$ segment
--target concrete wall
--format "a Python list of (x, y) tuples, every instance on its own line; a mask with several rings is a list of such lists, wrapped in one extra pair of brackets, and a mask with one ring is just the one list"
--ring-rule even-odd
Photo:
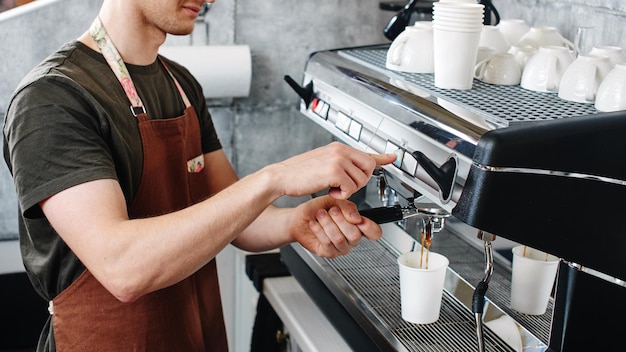
[[(288, 1), (218, 0), (208, 13), (209, 43), (218, 45), (239, 44), (251, 45), (253, 59), (253, 77), (250, 97), (233, 101), (212, 102), (212, 111), (228, 154), (241, 176), (251, 173), (263, 166), (327, 142), (331, 139), (327, 134), (316, 129), (295, 110), (297, 97), (282, 79), (286, 73), (299, 80), (307, 55), (314, 51), (347, 46), (386, 42), (380, 31), (392, 14), (378, 9), (378, 0), (309, 0), (294, 2)], [(49, 53), (84, 31), (96, 14), (102, 0), (38, 0), (14, 10), (0, 13), (0, 104), (0, 112), (4, 113), (11, 93), (25, 73)], [(503, 18), (522, 18), (532, 25), (555, 25), (569, 40), (574, 40), (578, 25), (595, 25), (594, 37), (597, 43), (626, 46), (625, 26), (626, 18), (626, 3), (619, 0), (498, 0), (494, 2)], [(0, 167), (0, 238), (15, 238), (17, 230), (15, 215), (15, 197), (8, 173), (4, 167)], [(179, 44), (189, 38), (171, 38), (168, 43)]]
[[(95, 15), (102, 0), (39, 0), (0, 14), (0, 115), (4, 120), (4, 115), (11, 93), (25, 74), (40, 61), (70, 38), (75, 38), (83, 32)], [(14, 189), (6, 166), (3, 161), (0, 167), (0, 240), (10, 238), (17, 238), (17, 210)]]
[[(305, 121), (295, 109), (298, 98), (283, 80), (285, 74), (301, 80), (305, 60), (312, 51), (347, 46), (383, 42), (382, 28), (391, 14), (378, 10), (378, 2), (374, 0), (271, 1), (231, 0), (218, 0), (211, 9), (206, 19), (209, 25), (209, 43), (217, 45), (246, 44), (251, 47), (253, 59), (253, 76), (250, 98), (209, 103), (225, 148), (240, 175), (246, 175), (265, 165), (328, 142), (331, 138)], [(102, 0), (38, 0), (33, 3), (0, 14), (0, 78), (0, 111), (4, 114), (12, 91), (27, 71), (65, 42), (76, 37), (84, 31), (97, 13)], [(6, 168), (2, 166), (0, 170), (0, 238), (15, 238), (17, 231), (15, 194)], [(188, 42), (190, 38), (168, 38), (167, 45)], [(282, 204), (293, 204), (294, 200), (285, 200)]]
[(576, 37), (576, 31), (579, 26), (594, 26), (593, 41), (596, 45), (615, 45), (626, 48), (626, 2), (622, 0), (493, 0), (503, 18), (521, 18), (531, 25), (549, 25), (557, 27), (563, 36), (573, 41)]
[[(290, 1), (218, 0), (213, 6), (206, 19), (209, 25), (209, 43), (218, 45), (239, 44), (251, 45), (253, 59), (253, 77), (250, 97), (233, 101), (212, 102), (212, 111), (226, 150), (240, 175), (251, 173), (263, 166), (327, 142), (331, 138), (302, 118), (295, 108), (298, 99), (282, 78), (287, 74), (300, 80), (306, 58), (312, 51), (348, 46), (386, 42), (380, 31), (392, 14), (378, 9), (378, 0), (318, 0)], [(4, 113), (11, 93), (25, 73), (49, 53), (84, 31), (96, 14), (102, 0), (39, 0), (0, 14), (0, 116)], [(555, 25), (569, 40), (575, 40), (577, 25), (596, 25), (593, 35), (598, 44), (608, 44), (626, 47), (626, 2), (618, 0), (495, 0), (495, 4), (503, 18), (522, 18), (532, 25)], [(15, 238), (17, 234), (16, 203), (12, 184), (6, 168), (2, 166), (0, 170), (0, 239)], [(189, 38), (170, 38), (167, 43), (188, 42)], [(294, 203), (288, 199), (284, 204)]]

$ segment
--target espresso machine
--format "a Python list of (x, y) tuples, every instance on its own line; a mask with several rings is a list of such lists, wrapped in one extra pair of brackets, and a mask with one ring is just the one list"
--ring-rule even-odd
[[(613, 322), (626, 314), (626, 257), (622, 253), (626, 243), (621, 216), (626, 213), (626, 157), (620, 153), (626, 149), (626, 112), (601, 113), (590, 104), (569, 103), (552, 94), (529, 91), (517, 86), (494, 86), (476, 80), (471, 90), (448, 90), (435, 87), (432, 74), (402, 73), (384, 68), (388, 44), (315, 52), (307, 60), (302, 81), (284, 77), (300, 97), (298, 107), (302, 115), (343, 143), (371, 153), (396, 153), (396, 163), (378, 168), (367, 186), (352, 197), (364, 214), (383, 225), (383, 238), (378, 241), (364, 240), (346, 256), (330, 259), (317, 257), (296, 244), (281, 248), (281, 256), (292, 273), (355, 351), (606, 351), (623, 350), (620, 334), (622, 327)], [(450, 260), (439, 321), (421, 325), (405, 322), (400, 315), (397, 255), (419, 246), (424, 233), (431, 241), (431, 251), (444, 254)], [(511, 268), (510, 249), (494, 250), (498, 241), (525, 245), (560, 257), (556, 283), (545, 315), (521, 314), (510, 307)]]

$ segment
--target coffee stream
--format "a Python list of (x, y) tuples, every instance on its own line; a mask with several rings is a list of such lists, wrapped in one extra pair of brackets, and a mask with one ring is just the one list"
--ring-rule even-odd
[(420, 256), (419, 267), (423, 269), (423, 266), (424, 248), (426, 248), (425, 269), (428, 269), (428, 260), (432, 239), (432, 235), (431, 226), (426, 225), (421, 232), (421, 239), (422, 241), (421, 245)]

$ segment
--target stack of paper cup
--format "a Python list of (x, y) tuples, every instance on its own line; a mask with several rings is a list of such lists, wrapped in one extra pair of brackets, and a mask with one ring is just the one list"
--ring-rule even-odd
[(436, 87), (447, 89), (457, 89), (466, 90), (472, 88), (475, 64), (483, 25), (484, 13), (484, 5), (475, 3), (446, 1), (446, 2), (433, 2), (433, 26), (434, 48), (434, 82)]

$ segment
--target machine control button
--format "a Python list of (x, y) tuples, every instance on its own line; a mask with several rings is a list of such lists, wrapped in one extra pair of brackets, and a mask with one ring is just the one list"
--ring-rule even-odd
[(337, 117), (337, 119), (335, 123), (335, 126), (342, 131), (347, 134), (349, 131), (350, 126), (352, 119), (348, 116), (342, 112), (338, 112)]
[(317, 98), (313, 98), (311, 102), (311, 106), (310, 104), (311, 110), (315, 111), (317, 109), (318, 103), (321, 101)]
[(395, 166), (398, 168), (401, 168), (403, 161), (405, 152), (404, 149), (398, 146), (392, 142), (388, 140), (385, 149), (385, 154), (396, 154), (397, 157), (393, 164)]
[(348, 134), (354, 139), (359, 142), (363, 126), (363, 125), (355, 120), (352, 120), (350, 125)]
[(322, 118), (327, 119), (328, 109), (329, 111), (329, 105), (324, 101), (318, 98), (314, 98), (314, 99), (311, 104), (311, 107), (312, 111)]
[(417, 170), (418, 164), (417, 159), (410, 154), (412, 153), (405, 153), (401, 167), (401, 169), (407, 173), (412, 176), (414, 176)]
[(318, 113), (322, 118), (327, 119), (329, 108), (330, 110), (330, 106), (328, 103), (324, 102), (321, 108), (319, 113)]

